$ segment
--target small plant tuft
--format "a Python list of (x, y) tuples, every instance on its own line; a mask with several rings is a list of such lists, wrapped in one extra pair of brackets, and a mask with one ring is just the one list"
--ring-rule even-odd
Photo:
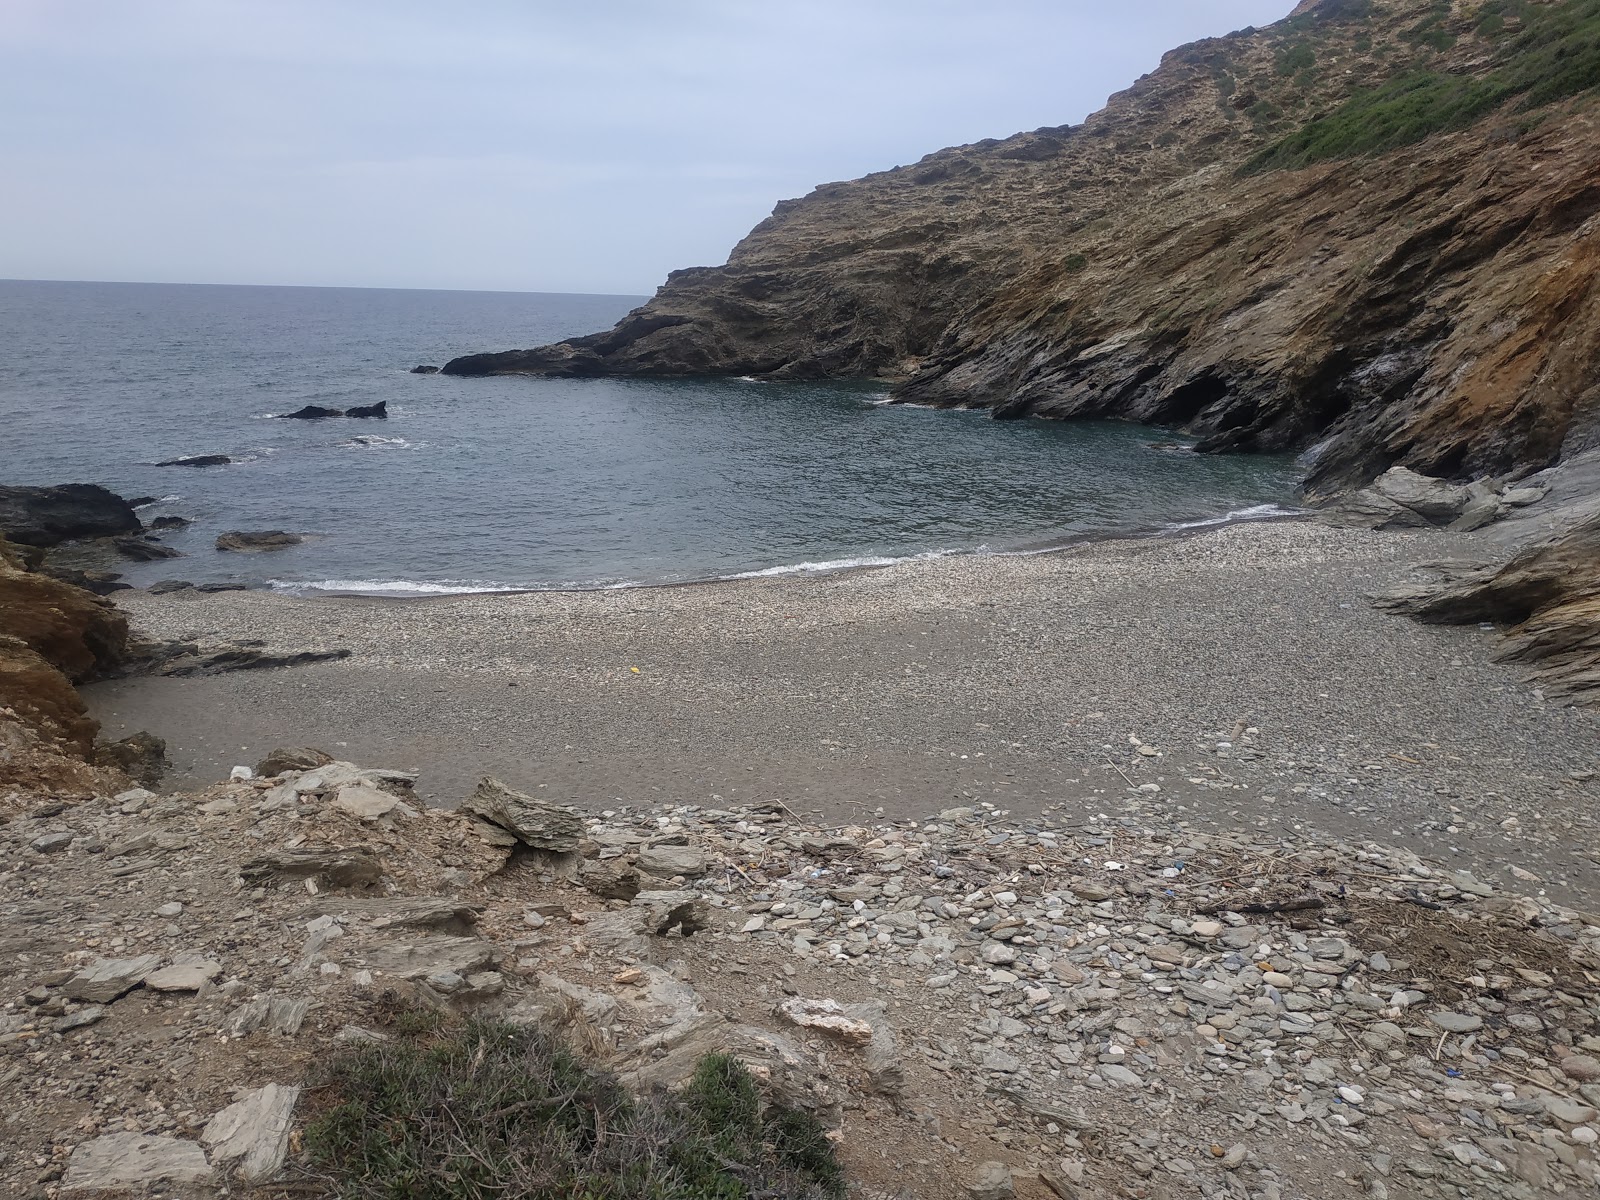
[(326, 1067), (324, 1110), (306, 1126), (306, 1154), (339, 1200), (716, 1200), (841, 1200), (846, 1189), (824, 1128), (809, 1114), (763, 1103), (755, 1080), (736, 1058), (716, 1054), (703, 1059), (682, 1096), (635, 1099), (608, 1076), (581, 1063), (562, 1042), (545, 1033), (479, 1019), (445, 1030), (396, 1017), (391, 1026), (399, 1040), (349, 1050)]

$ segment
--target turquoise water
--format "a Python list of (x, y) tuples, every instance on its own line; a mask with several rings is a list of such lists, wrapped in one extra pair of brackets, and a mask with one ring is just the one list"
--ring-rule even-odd
[[(641, 298), (502, 293), (20, 282), (0, 282), (0, 325), (8, 352), (0, 373), (0, 483), (100, 482), (126, 495), (161, 497), (140, 515), (192, 517), (192, 527), (161, 536), (187, 557), (125, 568), (135, 584), (170, 578), (384, 594), (503, 587), (587, 587), (692, 580), (958, 552), (1014, 550), (1064, 539), (1150, 530), (1293, 501), (1296, 475), (1290, 459), (1187, 454), (1165, 432), (1115, 423), (993, 422), (981, 414), (884, 405), (881, 387), (854, 383), (761, 383), (737, 379), (627, 380), (464, 379), (408, 373), (411, 366), (474, 351), (533, 345), (609, 326)], [(266, 556), (229, 555), (211, 548), (219, 531), (275, 528), (312, 534), (304, 544)], [(380, 400), (389, 402), (389, 421), (269, 419), (307, 404), (344, 408)], [(164, 458), (223, 453), (242, 461), (213, 469), (156, 467)]]

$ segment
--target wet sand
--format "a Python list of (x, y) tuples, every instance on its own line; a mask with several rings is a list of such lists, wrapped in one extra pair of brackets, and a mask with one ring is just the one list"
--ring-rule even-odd
[(1463, 535), (1353, 532), (1299, 521), (1234, 525), (1181, 537), (1098, 543), (1027, 558), (953, 558), (815, 578), (785, 577), (671, 588), (396, 600), (286, 597), (267, 593), (122, 593), (116, 598), (147, 636), (257, 638), (279, 648), (349, 647), (352, 657), (325, 665), (185, 679), (141, 678), (94, 685), (84, 693), (111, 737), (145, 727), (168, 739), (176, 786), (213, 780), (278, 745), (310, 744), (361, 762), (420, 770), (419, 790), (435, 803), (454, 803), (484, 774), (592, 809), (667, 801), (714, 804), (775, 798), (824, 818), (919, 818), (956, 805), (988, 801), (1022, 816), (1050, 809), (1066, 816), (1162, 811), (1206, 828), (1258, 825), (1409, 845), (1509, 882), (1512, 867), (1538, 875), (1553, 896), (1600, 903), (1600, 782), (1573, 777), (1600, 765), (1596, 715), (1546, 701), (1492, 659), (1496, 637), (1481, 629), (1427, 627), (1371, 609), (1366, 593), (1406, 579), (1414, 563), (1471, 552)]

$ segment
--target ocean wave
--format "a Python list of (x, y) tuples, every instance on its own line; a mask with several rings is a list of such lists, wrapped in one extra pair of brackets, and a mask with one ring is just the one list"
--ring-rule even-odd
[(739, 381), (750, 383), (761, 384), (770, 382), (770, 381), (757, 378), (753, 376), (746, 375), (735, 378)]
[(158, 504), (178, 502), (183, 500), (183, 496), (175, 494), (158, 497), (141, 504), (133, 505), (136, 510), (151, 507)]
[(1175, 522), (1165, 527), (1169, 530), (1179, 530), (1201, 528), (1234, 523), (1302, 516), (1308, 510), (1267, 503), (1230, 511), (1219, 516), (1183, 522)]

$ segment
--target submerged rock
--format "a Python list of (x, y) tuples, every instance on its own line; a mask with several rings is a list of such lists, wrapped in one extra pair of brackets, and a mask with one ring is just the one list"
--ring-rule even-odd
[(307, 405), (293, 412), (275, 415), (279, 419), (319, 419), (341, 417), (345, 415), (344, 410), (331, 408), (315, 405)]
[(420, 364), (410, 369), (410, 373), (419, 374), (430, 374), (437, 373), (441, 370), (438, 366), (425, 364)]
[(231, 464), (234, 460), (227, 454), (203, 454), (201, 455), (184, 456), (159, 462), (156, 466), (182, 466), (199, 468)]
[(277, 550), (300, 544), (305, 540), (303, 535), (280, 530), (261, 531), (230, 531), (219, 535), (215, 542), (215, 548), (219, 551), (246, 553), (259, 553)]
[(345, 416), (352, 418), (387, 418), (387, 401), (381, 401), (374, 404), (365, 406), (356, 406), (346, 410)]

